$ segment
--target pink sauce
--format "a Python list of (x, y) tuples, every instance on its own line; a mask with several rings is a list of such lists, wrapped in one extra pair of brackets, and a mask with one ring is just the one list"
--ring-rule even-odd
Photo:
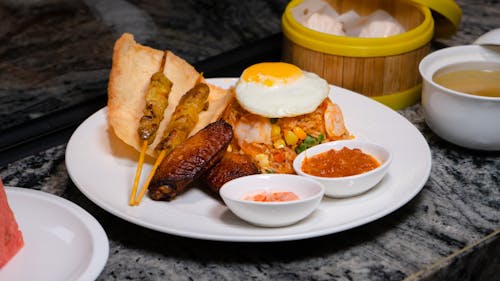
[(280, 192), (282, 191), (273, 191), (271, 192), (263, 192), (255, 193), (253, 192), (246, 195), (242, 198), (245, 200), (253, 201), (258, 202), (282, 202), (289, 201), (298, 200), (299, 198), (295, 193), (286, 191)]

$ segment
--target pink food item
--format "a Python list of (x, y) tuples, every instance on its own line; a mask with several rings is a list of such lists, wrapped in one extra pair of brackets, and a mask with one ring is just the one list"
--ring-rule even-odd
[(8, 204), (5, 190), (3, 184), (0, 179), (0, 268), (2, 268), (12, 257), (16, 255), (19, 250), (24, 246), (24, 242), (22, 234), (15, 219), (14, 215)]
[(295, 193), (286, 191), (280, 192), (274, 191), (272, 192), (260, 192), (256, 194), (250, 194), (246, 195), (243, 199), (246, 200), (258, 202), (282, 202), (289, 201), (298, 200), (299, 198)]

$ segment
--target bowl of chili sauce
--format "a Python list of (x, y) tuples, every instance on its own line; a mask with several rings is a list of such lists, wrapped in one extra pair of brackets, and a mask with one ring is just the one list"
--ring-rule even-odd
[(293, 164), (295, 172), (299, 175), (317, 180), (325, 186), (325, 195), (331, 197), (348, 197), (358, 195), (367, 191), (379, 183), (388, 171), (392, 158), (390, 151), (386, 148), (374, 143), (357, 140), (340, 140), (321, 144), (308, 149), (298, 155)]

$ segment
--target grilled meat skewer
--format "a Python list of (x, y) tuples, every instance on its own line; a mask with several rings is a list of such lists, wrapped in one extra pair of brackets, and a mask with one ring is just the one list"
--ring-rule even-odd
[(155, 149), (158, 151), (166, 150), (168, 154), (176, 146), (186, 139), (198, 121), (198, 115), (203, 109), (207, 107), (207, 101), (209, 94), (209, 88), (207, 84), (203, 83), (198, 83), (182, 97), (172, 116), (170, 121), (164, 133), (164, 137)]
[(152, 76), (145, 99), (146, 99), (146, 105), (144, 109), (143, 114), (139, 122), (138, 133), (141, 140), (146, 141), (150, 144), (154, 141), (160, 122), (162, 121), (164, 112), (168, 105), (168, 97), (173, 85), (171, 81), (164, 75), (162, 71), (158, 71)]
[(138, 133), (139, 137), (142, 141), (141, 149), (132, 189), (129, 200), (129, 205), (134, 205), (136, 194), (140, 176), (142, 171), (147, 146), (153, 142), (160, 124), (163, 118), (164, 112), (168, 105), (168, 100), (172, 87), (172, 82), (163, 74), (167, 53), (164, 51), (159, 71), (152, 75), (145, 98), (146, 104), (143, 111), (143, 115), (139, 121)]
[(193, 88), (183, 95), (170, 120), (164, 133), (163, 139), (160, 142), (155, 149), (160, 152), (147, 179), (134, 203), (136, 205), (138, 205), (142, 199), (158, 167), (165, 157), (170, 154), (173, 149), (184, 141), (189, 135), (198, 121), (200, 112), (207, 107), (207, 102), (210, 90), (207, 84), (203, 83), (197, 83)]

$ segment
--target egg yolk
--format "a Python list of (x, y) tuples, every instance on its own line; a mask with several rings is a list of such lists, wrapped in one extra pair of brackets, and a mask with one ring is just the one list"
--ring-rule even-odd
[(275, 86), (273, 85), (287, 84), (298, 79), (303, 75), (301, 69), (294, 65), (286, 63), (280, 62), (265, 62), (253, 65), (249, 67), (243, 72), (241, 77), (244, 81), (248, 82), (252, 82), (264, 85), (270, 87)]

